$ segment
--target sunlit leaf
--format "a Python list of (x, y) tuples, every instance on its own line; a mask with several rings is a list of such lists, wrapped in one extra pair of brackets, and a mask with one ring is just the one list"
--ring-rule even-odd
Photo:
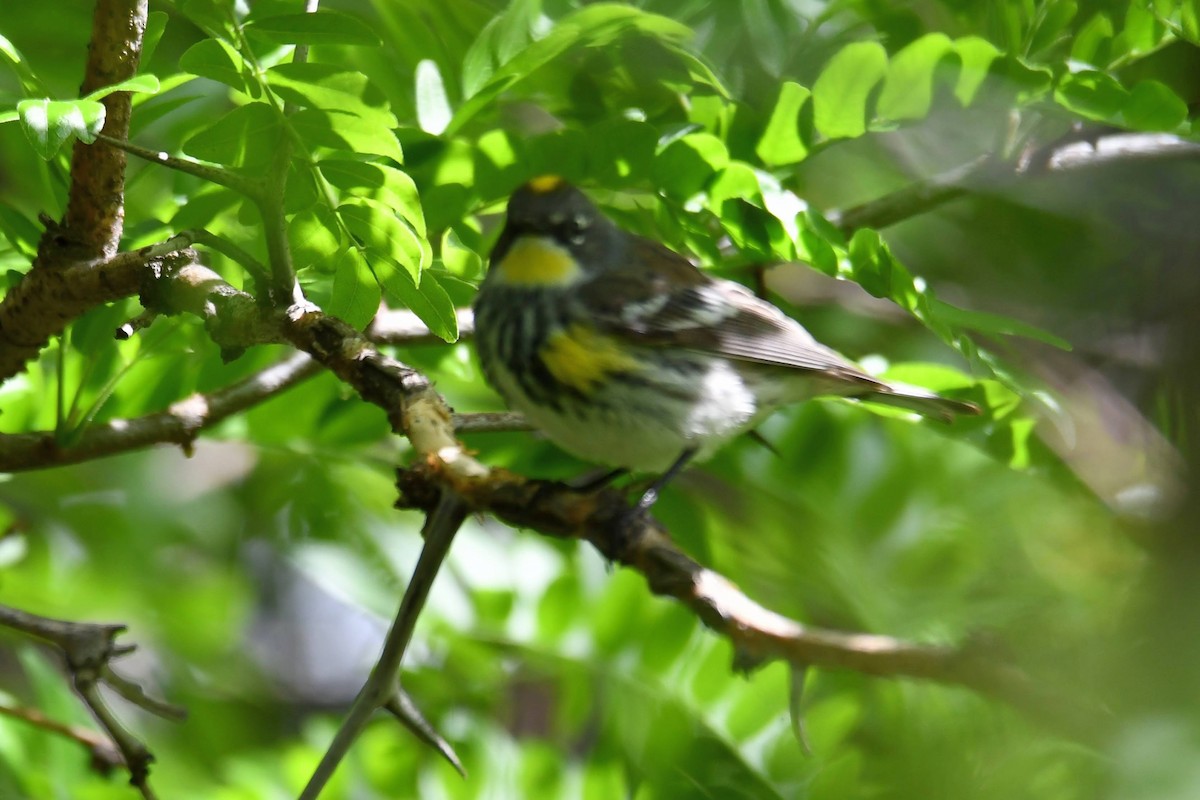
[(93, 142), (103, 126), (105, 118), (105, 108), (100, 102), (89, 100), (54, 101), (46, 99), (20, 101), (17, 108), (23, 130), (38, 156), (46, 160), (53, 158), (64, 143), (76, 137), (87, 144)]
[(780, 88), (780, 93), (765, 129), (756, 146), (755, 153), (767, 166), (778, 166), (794, 163), (804, 159), (808, 152), (808, 144), (800, 133), (800, 114), (811, 95), (808, 89), (792, 81), (785, 81)]
[(937, 69), (945, 56), (954, 49), (950, 38), (941, 33), (932, 33), (914, 41), (895, 54), (888, 65), (885, 79), (877, 103), (877, 112), (880, 117), (890, 120), (917, 119), (924, 117), (929, 111), (932, 103), (934, 83)]
[(245, 77), (247, 67), (238, 51), (222, 40), (212, 39), (202, 39), (183, 53), (179, 60), (180, 69), (195, 75), (219, 82), (239, 91), (247, 91), (247, 83)]
[(1108, 60), (1108, 49), (1107, 45), (1113, 36), (1114, 30), (1111, 20), (1106, 14), (1097, 12), (1083, 25), (1073, 39), (1071, 56), (1074, 60), (1097, 67), (1104, 66)]
[(115, 92), (130, 92), (154, 94), (160, 90), (159, 80), (155, 75), (142, 74), (110, 86), (105, 87), (89, 94), (83, 99), (88, 100), (99, 100)]
[(845, 46), (830, 59), (812, 86), (815, 127), (826, 138), (850, 138), (862, 135), (867, 130), (867, 102), (872, 90), (887, 74), (887, 55), (883, 47), (875, 42), (859, 42)]
[(656, 182), (667, 193), (681, 199), (686, 199), (700, 191), (712, 176), (729, 164), (729, 155), (726, 146), (719, 138), (707, 133), (690, 133), (666, 145), (655, 159), (653, 171)]
[(1055, 90), (1055, 99), (1065, 107), (1079, 114), (1093, 119), (1108, 120), (1114, 117), (1122, 108), (1129, 98), (1129, 94), (1116, 79), (1103, 72), (1089, 70), (1063, 76)]
[(343, 236), (337, 223), (336, 214), (325, 205), (318, 205), (296, 215), (288, 224), (288, 235), (294, 266), (297, 271), (312, 268), (324, 272), (334, 272), (336, 258), (342, 248)]
[(426, 237), (426, 225), (419, 195), (415, 183), (407, 173), (388, 165), (368, 162), (336, 159), (326, 159), (319, 164), (320, 171), (330, 183), (346, 192), (350, 196), (370, 198), (385, 206), (408, 222), (419, 236)]
[(285, 63), (271, 68), (268, 73), (271, 86), (285, 100), (307, 108), (316, 108), (354, 114), (374, 125), (385, 128), (395, 128), (399, 124), (388, 108), (386, 99), (371, 83), (368, 77), (358, 72), (340, 68), (329, 64), (311, 63)]
[(1153, 79), (1141, 80), (1132, 87), (1128, 100), (1121, 109), (1121, 115), (1128, 126), (1137, 130), (1158, 131), (1174, 131), (1188, 118), (1188, 104), (1166, 85)]
[(416, 106), (418, 122), (422, 130), (435, 135), (441, 134), (450, 123), (453, 113), (442, 80), (441, 74), (435, 62), (426, 58), (417, 64), (416, 77)]
[(382, 295), (380, 287), (367, 262), (358, 248), (349, 247), (331, 255), (334, 275), (331, 300), (326, 308), (327, 312), (342, 319), (357, 329), (362, 330), (375, 315), (379, 307)]
[(458, 336), (457, 319), (453, 303), (433, 272), (423, 274), (419, 287), (415, 284), (409, 270), (398, 268), (392, 259), (372, 260), (372, 268), (391, 304), (410, 309), (437, 335), (446, 341), (455, 341)]
[(431, 260), (431, 253), (427, 241), (416, 233), (413, 228), (394, 212), (391, 207), (373, 199), (363, 198), (351, 198), (340, 205), (337, 210), (350, 231), (368, 250), (368, 256), (372, 252), (382, 255), (402, 266), (409, 276), (414, 286), (419, 282), (422, 270), (428, 266)]
[(395, 133), (388, 128), (379, 126), (373, 116), (365, 117), (353, 112), (330, 109), (300, 109), (288, 118), (287, 122), (303, 140), (313, 146), (327, 147), (354, 153), (362, 153), (386, 156), (398, 162), (403, 162), (403, 152)]
[(265, 103), (250, 103), (234, 109), (194, 134), (184, 142), (183, 148), (186, 153), (199, 159), (227, 165), (248, 168), (262, 168), (271, 163), (277, 153), (282, 131), (279, 115), (272, 107)]

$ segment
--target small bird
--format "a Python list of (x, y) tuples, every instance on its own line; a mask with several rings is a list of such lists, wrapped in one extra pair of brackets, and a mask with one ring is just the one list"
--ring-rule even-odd
[(880, 381), (814, 339), (799, 323), (737, 283), (712, 277), (662, 244), (623, 230), (602, 214), (583, 192), (557, 176), (542, 176), (525, 183), (509, 200), (504, 228), (490, 256), (489, 269), (475, 301), (476, 346), (486, 378), (508, 403), (559, 446), (586, 461), (662, 476), (637, 503), (642, 510), (653, 504), (663, 484), (693, 458), (705, 458), (780, 407), (822, 395), (850, 397), (897, 406), (948, 422), (953, 415), (979, 413), (975, 405)]

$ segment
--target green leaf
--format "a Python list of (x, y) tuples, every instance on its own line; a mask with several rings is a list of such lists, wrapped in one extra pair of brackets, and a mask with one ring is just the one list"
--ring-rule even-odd
[(875, 42), (857, 42), (844, 47), (834, 55), (813, 84), (814, 121), (818, 131), (828, 139), (857, 137), (865, 133), (867, 125), (867, 102), (872, 91), (887, 73), (887, 56), (883, 46)]
[(395, 134), (391, 129), (377, 125), (374, 119), (367, 119), (355, 113), (334, 109), (309, 108), (300, 110), (288, 117), (287, 122), (306, 143), (351, 152), (385, 156), (399, 162), (403, 162), (403, 151)]
[(1156, 131), (1174, 131), (1188, 118), (1188, 105), (1170, 87), (1156, 80), (1148, 79), (1138, 82), (1132, 89), (1128, 100), (1121, 111), (1121, 115), (1127, 125), (1135, 130)]
[(636, 120), (620, 118), (605, 121), (590, 127), (586, 137), (589, 144), (590, 171), (601, 184), (615, 186), (625, 182), (639, 181), (651, 172), (656, 153), (658, 136), (655, 126)]
[(1114, 32), (1113, 23), (1105, 13), (1096, 13), (1079, 29), (1074, 38), (1071, 51), (1072, 60), (1098, 67), (1106, 66), (1109, 60), (1107, 43), (1112, 39)]
[(441, 241), (440, 250), (440, 261), (450, 275), (469, 281), (478, 279), (483, 274), (483, 260), (479, 253), (463, 244), (458, 232), (454, 227), (446, 229)]
[(1078, 10), (1076, 3), (1072, 0), (1052, 0), (1052, 2), (1045, 3), (1040, 11), (1038, 24), (1032, 34), (1026, 53), (1032, 58), (1042, 55), (1070, 35), (1068, 28)]
[(1000, 51), (990, 42), (978, 36), (968, 36), (955, 41), (954, 48), (961, 62), (959, 77), (954, 90), (955, 96), (962, 105), (967, 106), (972, 102), (978, 90), (988, 76), (991, 65), (1000, 55)]
[(248, 69), (240, 54), (230, 45), (223, 41), (215, 39), (204, 39), (189, 47), (179, 59), (179, 67), (186, 72), (221, 83), (241, 92), (247, 92), (248, 83), (245, 77)]
[(329, 314), (339, 317), (358, 330), (364, 329), (378, 311), (382, 296), (381, 289), (362, 252), (355, 246), (338, 251), (334, 259), (334, 274), (331, 299), (326, 310)]
[(114, 85), (108, 86), (97, 90), (86, 96), (84, 100), (99, 100), (115, 92), (121, 91), (152, 94), (158, 93), (160, 86), (157, 76), (148, 74), (138, 75)]
[(1066, 351), (1073, 349), (1070, 342), (1056, 335), (1023, 321), (1001, 315), (961, 308), (933, 298), (930, 302), (930, 310), (940, 320), (950, 325), (993, 335), (1015, 335), (1036, 340)]
[(284, 100), (304, 107), (346, 112), (357, 115), (373, 125), (390, 129), (398, 126), (398, 122), (389, 109), (385, 97), (370, 82), (366, 76), (358, 72), (318, 63), (287, 63), (275, 66), (268, 71), (270, 85)]
[(53, 158), (64, 143), (75, 137), (86, 143), (92, 143), (104, 125), (105, 109), (100, 102), (88, 100), (52, 101), (48, 99), (22, 100), (17, 106), (23, 130), (39, 156), (47, 161)]
[(1162, 44), (1168, 32), (1167, 27), (1157, 17), (1147, 2), (1133, 2), (1126, 5), (1126, 14), (1121, 32), (1113, 39), (1112, 54), (1118, 57), (1136, 57), (1152, 52)]
[(893, 56), (887, 67), (886, 77), (878, 99), (876, 110), (879, 117), (888, 120), (921, 119), (927, 115), (932, 105), (933, 89), (936, 72), (944, 57), (954, 49), (950, 38), (940, 33), (930, 33), (912, 42)]
[(334, 159), (326, 159), (318, 165), (322, 175), (333, 185), (352, 196), (369, 198), (378, 202), (403, 218), (421, 238), (426, 237), (427, 231), (421, 202), (415, 183), (407, 173), (387, 165), (370, 162)]
[(233, 4), (227, 0), (182, 0), (178, 7), (186, 17), (211, 36), (218, 37), (225, 37), (232, 33), (231, 24), (233, 17)]
[(246, 32), (254, 37), (276, 45), (296, 44), (303, 45), (352, 45), (375, 46), (382, 44), (378, 35), (368, 24), (358, 17), (337, 11), (325, 9), (319, 9), (312, 13), (296, 13), (257, 18), (245, 26)]
[(143, 40), (142, 51), (139, 59), (140, 69), (145, 69), (150, 62), (165, 30), (169, 15), (162, 11), (153, 11), (148, 14)]
[[(530, 44), (494, 70), (487, 82), (474, 93), (464, 90), (464, 95), (470, 98), (457, 109), (447, 132), (454, 133), (514, 83), (529, 76), (574, 47), (605, 47), (625, 35), (639, 33), (668, 44), (682, 42), (691, 36), (691, 30), (674, 20), (630, 6), (614, 3), (594, 3), (586, 6), (562, 18), (546, 36)], [(476, 81), (485, 71), (482, 54), (470, 58), (472, 79)]]
[(519, 140), (502, 129), (494, 129), (483, 134), (475, 141), (474, 154), (474, 170), (473, 187), (480, 196), (487, 198), (497, 197), (511, 190), (525, 174), (526, 168), (518, 154)]
[(313, 268), (321, 272), (335, 272), (334, 256), (343, 248), (342, 233), (335, 213), (325, 205), (318, 205), (294, 216), (288, 226), (288, 235), (294, 266), (297, 271)]
[(795, 82), (786, 81), (781, 85), (780, 93), (764, 131), (756, 146), (755, 153), (767, 166), (773, 167), (796, 163), (804, 159), (808, 153), (808, 144), (800, 134), (800, 114), (812, 94), (808, 89)]
[(1106, 73), (1092, 70), (1087, 70), (1078, 73), (1064, 75), (1060, 80), (1055, 90), (1055, 100), (1061, 105), (1083, 116), (1099, 120), (1110, 120), (1122, 109), (1130, 96), (1120, 83)]
[(437, 63), (430, 59), (423, 59), (417, 65), (415, 77), (415, 90), (416, 110), (419, 127), (424, 131), (433, 135), (439, 135), (448, 127), (453, 115)]
[(1182, 2), (1169, 2), (1166, 9), (1159, 9), (1159, 18), (1177, 37), (1194, 45), (1200, 45), (1200, 3), (1195, 0), (1182, 0)]
[(436, 274), (432, 271), (424, 273), (418, 287), (408, 270), (399, 268), (391, 259), (372, 259), (372, 265), (388, 299), (414, 312), (429, 328), (432, 332), (447, 342), (457, 341), (458, 335), (457, 319), (453, 302), (439, 281)]
[(274, 108), (263, 102), (254, 102), (234, 109), (207, 127), (193, 134), (183, 145), (184, 152), (196, 158), (216, 163), (250, 169), (263, 168), (272, 162), (280, 145), (282, 130), (279, 116)]
[(504, 12), (497, 17), (494, 41), (494, 51), (498, 63), (504, 64), (512, 60), (530, 41), (533, 23), (540, 11), (541, 0), (510, 0)]
[(840, 236), (840, 232), (813, 210), (809, 209), (799, 214), (796, 219), (799, 229), (795, 242), (797, 251), (797, 258), (811, 265), (824, 274), (834, 277), (839, 275), (839, 257), (830, 239), (823, 231), (829, 231), (834, 235)]
[(41, 237), (41, 231), (35, 223), (10, 205), (0, 203), (0, 229), (14, 250), (30, 258), (36, 255), (38, 243)]
[(26, 60), (9, 39), (0, 34), (0, 54), (5, 57), (16, 73), (20, 81), (22, 89), (28, 94), (39, 94), (44, 92), (41, 82), (30, 68)]
[(757, 175), (751, 167), (743, 162), (734, 161), (716, 175), (708, 188), (708, 208), (720, 219), (722, 227), (740, 252), (753, 254), (759, 257), (773, 255), (790, 260), (795, 255), (788, 236), (771, 235), (782, 232), (778, 222), (763, 211), (764, 202)]
[(431, 252), (427, 240), (417, 234), (409, 224), (395, 214), (389, 206), (374, 200), (365, 198), (352, 198), (338, 206), (338, 212), (349, 230), (367, 249), (367, 256), (381, 255), (402, 266), (410, 276), (414, 286), (421, 280), (421, 273), (431, 262)]
[(854, 233), (848, 246), (849, 262), (849, 276), (872, 295), (891, 300), (909, 311), (915, 311), (918, 304), (918, 292), (908, 270), (896, 260), (877, 232), (870, 229), (860, 229)]
[(656, 157), (653, 169), (655, 182), (666, 193), (678, 199), (686, 200), (701, 191), (715, 173), (727, 166), (730, 160), (728, 151), (724, 143), (717, 137), (705, 132), (688, 134), (671, 142)]

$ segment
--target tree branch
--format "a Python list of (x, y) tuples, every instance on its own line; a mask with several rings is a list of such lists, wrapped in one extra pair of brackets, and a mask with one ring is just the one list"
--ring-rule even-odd
[(171, 443), (189, 449), (200, 432), (233, 415), (279, 394), (320, 372), (322, 367), (304, 354), (295, 354), (231, 385), (207, 394), (194, 394), (171, 405), (167, 410), (133, 419), (118, 419), (89, 427), (79, 439), (68, 445), (60, 442), (53, 432), (0, 435), (0, 472), (17, 472), (72, 464), (165, 443)]
[(533, 529), (550, 537), (586, 539), (608, 559), (642, 572), (653, 593), (675, 598), (691, 609), (704, 624), (734, 644), (739, 665), (754, 665), (771, 660), (783, 660), (793, 666), (849, 669), (876, 676), (917, 678), (966, 687), (1001, 700), (1050, 725), (1080, 735), (1090, 732), (1100, 711), (1040, 685), (984, 643), (970, 642), (960, 647), (922, 645), (880, 635), (842, 632), (808, 627), (758, 605), (724, 577), (698, 564), (675, 546), (658, 520), (631, 515), (626, 495), (615, 488), (586, 493), (555, 482), (532, 480), (495, 468), (487, 477), (463, 479), (440, 471), (438, 462), (430, 458), (399, 474), (400, 505), (429, 511), (447, 484), (476, 511), (487, 511), (513, 526)]
[(1200, 144), (1170, 134), (1156, 133), (1106, 132), (1102, 134), (1082, 130), (1043, 146), (1029, 149), (1013, 162), (1006, 162), (991, 156), (985, 156), (936, 176), (917, 182), (892, 193), (845, 210), (832, 209), (825, 216), (848, 235), (860, 228), (884, 228), (929, 211), (964, 195), (998, 189), (1019, 180), (1054, 174), (1065, 174), (1124, 163), (1141, 163), (1168, 160), (1200, 160)]
[[(438, 500), (428, 514), (423, 531), (425, 543), (393, 623), (387, 634), (381, 653), (346, 717), (298, 799), (315, 800), (378, 708), (387, 707), (404, 721), (421, 717), (414, 704), (397, 686), (397, 678), (403, 657), (434, 580), (455, 536), (467, 514), (467, 507), (451, 491), (441, 492)], [(457, 757), (440, 736), (433, 734), (432, 743), (462, 774), (463, 770)]]
[(163, 270), (165, 264), (191, 244), (190, 236), (179, 235), (162, 243), (119, 254), (100, 262), (86, 261), (58, 269), (33, 268), (0, 302), (0, 382), (22, 371), (27, 361), (35, 357), (53, 335), (61, 333), (69, 322), (96, 305), (138, 294), (148, 274)]
[[(123, 228), (125, 155), (103, 144), (87, 145), (77, 140), (74, 145), (67, 207), (62, 226), (48, 229), (39, 246), (38, 265), (58, 264), (64, 251), (91, 258), (111, 258), (116, 252)], [(147, 16), (147, 0), (98, 0), (94, 10), (92, 34), (80, 96), (133, 77), (139, 64)], [(124, 139), (128, 134), (131, 110), (130, 92), (115, 92), (103, 98), (106, 114), (102, 131), (105, 135)]]
[(71, 740), (83, 746), (89, 753), (93, 767), (102, 774), (107, 775), (114, 769), (125, 765), (124, 759), (113, 742), (97, 732), (77, 726), (69, 725), (50, 718), (37, 709), (0, 705), (0, 714), (19, 720), (40, 729)]
[[(132, 651), (134, 646), (117, 646), (114, 639), (127, 628), (121, 624), (80, 623), (44, 617), (0, 605), (0, 624), (51, 644), (62, 652), (76, 691), (119, 750), (130, 773), (130, 782), (140, 790), (145, 798), (154, 797), (148, 783), (149, 765), (153, 757), (142, 742), (131, 733), (107, 706), (98, 690), (99, 684), (108, 682), (113, 673), (110, 664), (111, 660)], [(129, 689), (135, 685), (124, 679), (119, 679), (121, 695), (153, 714), (181, 720), (186, 713), (183, 709), (146, 697), (139, 687), (136, 692)]]

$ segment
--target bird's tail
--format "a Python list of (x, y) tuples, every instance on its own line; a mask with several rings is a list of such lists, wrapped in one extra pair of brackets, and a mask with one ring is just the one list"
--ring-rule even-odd
[(950, 423), (956, 415), (978, 415), (982, 411), (974, 403), (943, 397), (927, 390), (902, 384), (887, 383), (870, 392), (855, 396), (859, 399), (913, 411), (927, 417)]

